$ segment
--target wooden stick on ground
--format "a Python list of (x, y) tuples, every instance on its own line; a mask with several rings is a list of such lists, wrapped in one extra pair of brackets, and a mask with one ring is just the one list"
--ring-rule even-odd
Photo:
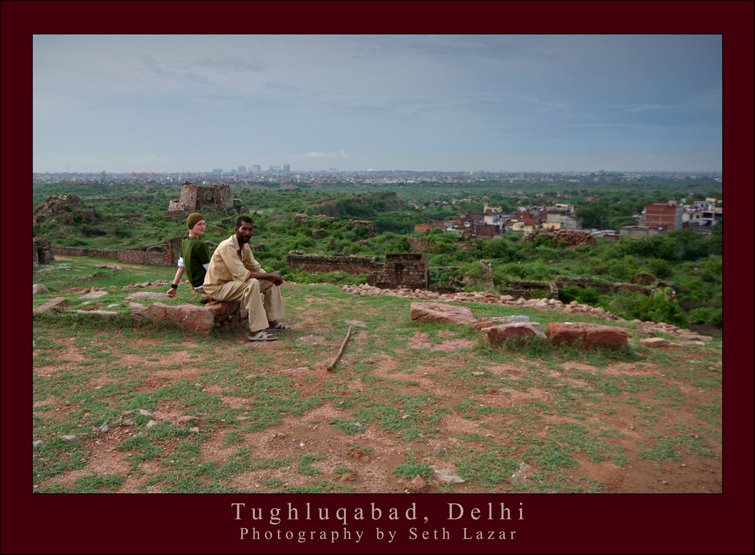
[(327, 371), (332, 371), (335, 367), (344, 351), (347, 342), (350, 336), (352, 330), (352, 326), (349, 326), (345, 337), (342, 343), (338, 352), (331, 362), (326, 368)]

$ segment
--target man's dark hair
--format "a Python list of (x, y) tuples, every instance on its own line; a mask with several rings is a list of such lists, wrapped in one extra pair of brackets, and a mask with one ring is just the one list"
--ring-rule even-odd
[(235, 225), (236, 229), (241, 227), (242, 222), (244, 222), (252, 224), (253, 222), (251, 217), (247, 215), (242, 215), (237, 218)]

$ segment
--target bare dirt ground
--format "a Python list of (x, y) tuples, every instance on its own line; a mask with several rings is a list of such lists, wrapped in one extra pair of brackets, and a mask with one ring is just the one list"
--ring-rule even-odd
[[(344, 415), (335, 397), (300, 416), (287, 415), (282, 423), (251, 433), (221, 422), (199, 423), (202, 435), (200, 462), (226, 463), (241, 445), (248, 445), (267, 459), (299, 460), (304, 452), (321, 455), (311, 466), (323, 477), (354, 492), (444, 492), (467, 493), (491, 491), (472, 480), (450, 486), (435, 479), (411, 479), (395, 475), (395, 469), (408, 461), (407, 456), (457, 475), (458, 469), (445, 453), (461, 447), (468, 450), (487, 445), (510, 446), (517, 423), (513, 417), (507, 426), (484, 413), (474, 420), (452, 410), (436, 423), (437, 434), (432, 438), (418, 437), (409, 441), (395, 433), (370, 425), (364, 433), (351, 436), (334, 429), (331, 423)], [(640, 457), (638, 446), (649, 437), (684, 427), (695, 432), (697, 407), (720, 404), (720, 390), (680, 383), (669, 377), (681, 365), (696, 363), (700, 354), (689, 347), (667, 347), (669, 365), (616, 362), (601, 370), (580, 362), (565, 363), (560, 369), (533, 362), (526, 368), (514, 363), (489, 364), (483, 371), (515, 381), (537, 371), (573, 388), (589, 387), (587, 381), (576, 376), (599, 372), (618, 377), (653, 378), (666, 382), (673, 381), (681, 393), (673, 407), (654, 421), (642, 420), (640, 407), (656, 406), (658, 398), (652, 390), (618, 394), (609, 411), (577, 420), (569, 416), (545, 416), (537, 435), (545, 437), (550, 426), (573, 423), (594, 424), (619, 431), (613, 443), (624, 448), (627, 461), (620, 465), (610, 460), (592, 461), (583, 452), (576, 455), (578, 466), (564, 470), (566, 479), (577, 478), (598, 484), (600, 493), (720, 493), (722, 489), (722, 456), (720, 441), (709, 456), (690, 456), (660, 461)], [(447, 406), (457, 406), (469, 400), (469, 393), (450, 380), (438, 379), (438, 373), (465, 359), (473, 347), (473, 341), (445, 337), (442, 330), (436, 340), (419, 331), (409, 339), (406, 351), (434, 353), (438, 358), (429, 357), (425, 365), (404, 369), (402, 351), (386, 352), (367, 361), (373, 368), (372, 374), (407, 394), (433, 394)], [(119, 444), (136, 433), (133, 426), (113, 426), (107, 433), (84, 435), (80, 440), (88, 455), (86, 466), (47, 478), (35, 486), (41, 488), (57, 485), (73, 487), (81, 477), (89, 475), (122, 475), (126, 477), (115, 493), (162, 492), (160, 485), (149, 485), (149, 478), (159, 472), (179, 440), (174, 438), (162, 444), (163, 453), (159, 458), (141, 462), (136, 470), (130, 465), (127, 451), (118, 450)], [(195, 347), (195, 340), (189, 336), (157, 360), (151, 353), (155, 340), (148, 338), (136, 339), (129, 354), (116, 353), (122, 366), (147, 369), (138, 391), (149, 392), (188, 380), (200, 384), (205, 393), (219, 397), (224, 408), (243, 409), (251, 407), (248, 396), (228, 394), (222, 387), (202, 381), (207, 369), (192, 362), (189, 352)], [(323, 372), (321, 361), (293, 360), (283, 341), (255, 346), (257, 354), (265, 354), (267, 371), (287, 376), (301, 399), (321, 395), (328, 386), (343, 384), (339, 394), (345, 398), (375, 386), (363, 383), (350, 367), (360, 349), (368, 340), (368, 332), (357, 327), (344, 356), (335, 372)], [(269, 491), (271, 481), (285, 487), (305, 486), (313, 479), (292, 465), (275, 468), (265, 468), (236, 473), (229, 484), (237, 491)], [(474, 401), (492, 409), (506, 407), (513, 414), (531, 402), (554, 403), (553, 393), (543, 388), (518, 389), (488, 386)], [(36, 376), (49, 377), (61, 372), (72, 371), (88, 356), (72, 337), (66, 339), (54, 362), (34, 368)], [(297, 333), (286, 340), (316, 346), (323, 342), (319, 327), (322, 315), (309, 313), (310, 321), (303, 317)], [(35, 404), (35, 410), (43, 408), (45, 418), (64, 419), (69, 409), (66, 398), (50, 397)], [(174, 422), (185, 414), (173, 400), (161, 400), (150, 413), (155, 421)], [(514, 491), (536, 479), (531, 465), (523, 465), (511, 486)], [(90, 379), (81, 388), (101, 388), (118, 380), (105, 375)], [(243, 344), (243, 331), (233, 332), (231, 344)], [(507, 491), (507, 483), (497, 491)]]

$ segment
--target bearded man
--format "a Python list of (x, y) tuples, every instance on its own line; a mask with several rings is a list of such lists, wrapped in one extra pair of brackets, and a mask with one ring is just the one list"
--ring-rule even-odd
[(270, 332), (275, 330), (288, 331), (292, 327), (279, 321), (284, 316), (280, 290), (283, 280), (277, 273), (266, 273), (255, 259), (249, 244), (252, 235), (253, 225), (252, 219), (245, 214), (237, 218), (233, 235), (219, 244), (211, 257), (203, 285), (204, 292), (213, 300), (222, 302), (240, 300), (248, 316), (250, 333), (248, 341), (273, 341), (279, 339)]

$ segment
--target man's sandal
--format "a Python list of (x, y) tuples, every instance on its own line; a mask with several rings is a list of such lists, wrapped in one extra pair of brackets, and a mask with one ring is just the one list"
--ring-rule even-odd
[(285, 331), (291, 331), (293, 330), (292, 326), (289, 325), (284, 323), (279, 322), (274, 326), (272, 326), (267, 328), (268, 330)]
[(253, 335), (250, 335), (246, 338), (250, 341), (274, 341), (278, 339), (278, 338), (267, 332), (262, 330)]

